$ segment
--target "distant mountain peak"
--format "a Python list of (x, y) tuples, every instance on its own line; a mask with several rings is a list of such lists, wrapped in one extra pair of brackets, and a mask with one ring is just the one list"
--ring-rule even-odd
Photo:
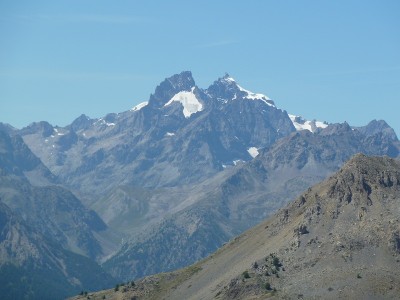
[(376, 135), (377, 133), (381, 133), (391, 140), (396, 141), (398, 140), (397, 136), (394, 130), (383, 120), (373, 120), (366, 125), (367, 126), (359, 127), (354, 127), (358, 130), (364, 134), (364, 135), (369, 136)]
[(76, 131), (83, 129), (87, 129), (88, 128), (92, 125), (94, 121), (84, 114), (82, 114), (72, 122), (70, 126), (71, 130)]
[(192, 76), (192, 75), (191, 71), (184, 71), (182, 72), (174, 75), (166, 79), (169, 83), (170, 82), (174, 89), (181, 91), (184, 90), (189, 90), (193, 87), (195, 86), (195, 82)]
[(219, 78), (207, 89), (207, 93), (212, 96), (224, 102), (232, 100), (240, 99), (255, 100), (259, 100), (265, 103), (270, 106), (275, 106), (274, 102), (270, 98), (263, 94), (258, 93), (254, 93), (240, 86), (234, 78), (227, 73), (223, 77)]
[(190, 92), (195, 85), (195, 82), (190, 71), (184, 71), (180, 73), (167, 78), (162, 82), (157, 87), (154, 93), (150, 97), (148, 104), (151, 107), (155, 108), (159, 108), (165, 105), (169, 101), (170, 101), (172, 97), (180, 92), (185, 91)]
[(236, 80), (227, 73), (224, 73), (226, 74), (222, 77), (218, 79), (218, 81), (225, 82), (229, 84), (233, 84), (237, 86)]

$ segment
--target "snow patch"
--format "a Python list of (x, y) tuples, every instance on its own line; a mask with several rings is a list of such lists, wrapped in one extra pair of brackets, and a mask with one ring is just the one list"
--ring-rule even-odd
[(243, 160), (234, 160), (233, 163), (234, 167), (235, 166), (241, 163), (245, 163), (244, 162)]
[(257, 155), (258, 157), (259, 152), (257, 148), (255, 147), (249, 147), (251, 148), (247, 149), (247, 151), (254, 159)]
[[(263, 94), (258, 93), (254, 93), (250, 91), (245, 89), (239, 85), (237, 83), (234, 78), (230, 77), (223, 78), (226, 82), (235, 84), (241, 92), (243, 92), (247, 94), (248, 95), (244, 97), (245, 99), (254, 100), (259, 100), (263, 102), (269, 106), (274, 107), (275, 107), (274, 103), (273, 102), (270, 98)], [(237, 97), (237, 95), (235, 94), (232, 100), (235, 100)]]
[(191, 115), (195, 113), (203, 110), (203, 106), (199, 100), (195, 97), (194, 91), (195, 87), (192, 87), (191, 91), (190, 92), (186, 91), (182, 91), (173, 96), (164, 106), (166, 106), (170, 105), (174, 102), (179, 102), (182, 104), (183, 108), (183, 113), (185, 117), (185, 118), (189, 118)]
[(115, 123), (110, 123), (106, 121), (102, 118), (99, 118), (96, 122), (95, 124), (100, 123), (102, 125), (111, 126), (115, 126)]
[(323, 122), (319, 121), (312, 120), (314, 121), (309, 121), (305, 120), (299, 116), (288, 114), (288, 115), (292, 122), (294, 126), (297, 131), (306, 130), (308, 130), (313, 133), (316, 128), (325, 128), (329, 125)]
[(329, 125), (324, 122), (319, 121), (315, 121), (315, 126), (318, 128), (324, 128), (329, 127), (327, 126)]
[(147, 106), (148, 102), (147, 101), (145, 102), (140, 103), (132, 108), (131, 111), (138, 111), (142, 109), (143, 107)]

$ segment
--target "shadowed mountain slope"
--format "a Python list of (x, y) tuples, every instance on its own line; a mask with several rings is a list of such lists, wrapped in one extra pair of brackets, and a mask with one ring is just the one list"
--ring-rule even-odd
[(78, 293), (81, 289), (98, 289), (112, 286), (114, 280), (94, 262), (87, 258), (64, 249), (55, 242), (36, 231), (8, 208), (4, 203), (0, 201), (0, 289), (1, 299), (63, 299), (68, 296)]

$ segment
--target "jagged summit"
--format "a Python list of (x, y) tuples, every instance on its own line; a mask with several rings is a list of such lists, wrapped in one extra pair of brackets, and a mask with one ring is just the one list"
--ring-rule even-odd
[(311, 132), (315, 132), (318, 128), (324, 128), (328, 127), (328, 124), (325, 122), (315, 121), (317, 120), (309, 121), (304, 119), (300, 116), (297, 116), (289, 114), (289, 116), (294, 126), (298, 131), (303, 130), (307, 130)]
[(41, 121), (39, 122), (34, 122), (29, 125), (28, 126), (21, 129), (21, 131), (23, 134), (41, 132), (42, 137), (46, 137), (50, 136), (53, 132), (54, 130), (52, 125), (46, 121)]
[(82, 114), (77, 118), (70, 124), (70, 128), (74, 131), (77, 131), (82, 129), (86, 129), (90, 127), (94, 122), (94, 121), (84, 114)]
[[(360, 153), (352, 157), (333, 178), (335, 183), (331, 190), (334, 191), (334, 186), (340, 185), (347, 188), (348, 193), (338, 198), (340, 201), (344, 199), (349, 203), (353, 200), (353, 196), (362, 194), (366, 196), (366, 205), (370, 206), (374, 204), (371, 200), (370, 195), (379, 189), (392, 188), (399, 190), (400, 186), (400, 161), (386, 156), (382, 157), (369, 157)], [(355, 192), (351, 193), (352, 189)]]
[(264, 102), (270, 106), (275, 106), (274, 102), (266, 96), (262, 94), (254, 93), (245, 89), (238, 84), (234, 78), (227, 73), (222, 77), (217, 79), (206, 91), (207, 94), (225, 103), (232, 100), (240, 99), (255, 100), (259, 100)]
[(371, 136), (380, 133), (389, 139), (394, 141), (398, 140), (397, 136), (394, 130), (383, 120), (373, 120), (370, 122), (365, 126), (361, 127), (355, 127), (364, 134), (368, 136)]
[(194, 86), (195, 88), (195, 82), (190, 71), (184, 71), (180, 73), (167, 78), (157, 86), (155, 92), (150, 97), (148, 105), (154, 108), (159, 108), (163, 106), (175, 95), (180, 92), (185, 91), (191, 91)]

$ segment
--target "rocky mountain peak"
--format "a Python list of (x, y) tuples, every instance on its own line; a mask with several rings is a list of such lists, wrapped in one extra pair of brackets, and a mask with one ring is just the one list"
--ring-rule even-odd
[(70, 126), (70, 129), (75, 132), (80, 130), (89, 128), (93, 123), (94, 121), (84, 114), (82, 114), (72, 122)]
[(345, 123), (339, 123), (331, 124), (327, 127), (322, 130), (321, 135), (340, 135), (348, 133), (352, 131), (353, 130), (347, 122), (343, 122)]
[(39, 122), (35, 122), (26, 127), (22, 129), (21, 130), (22, 135), (25, 134), (30, 134), (40, 132), (43, 138), (44, 137), (48, 137), (53, 134), (54, 130), (53, 126), (49, 123), (45, 121), (41, 121)]
[(365, 135), (368, 136), (372, 136), (377, 134), (380, 133), (388, 139), (393, 141), (397, 141), (398, 139), (396, 134), (394, 130), (383, 120), (372, 120), (372, 121), (367, 124), (368, 125), (361, 127), (356, 128)]
[(369, 157), (360, 153), (352, 157), (343, 167), (336, 176), (338, 181), (341, 181), (343, 184), (350, 185), (358, 182), (360, 192), (371, 193), (373, 188), (377, 189), (380, 188), (395, 187), (400, 188), (400, 163), (398, 160), (390, 158), (386, 156), (382, 157)]
[(217, 79), (207, 90), (207, 94), (214, 98), (216, 98), (220, 100), (230, 100), (238, 97), (238, 95), (244, 96), (245, 94), (244, 92), (240, 90), (240, 88), (234, 79), (227, 73), (222, 77)]
[(159, 108), (165, 105), (175, 95), (180, 92), (185, 91), (191, 91), (194, 86), (195, 88), (195, 82), (190, 71), (184, 71), (180, 73), (167, 78), (157, 86), (155, 92), (150, 97), (148, 106), (155, 108)]
[(207, 94), (211, 97), (216, 99), (223, 103), (226, 103), (230, 101), (239, 99), (246, 100), (259, 100), (270, 106), (276, 107), (275, 106), (274, 102), (266, 96), (262, 94), (254, 93), (241, 87), (227, 72), (225, 75), (217, 80), (206, 90), (206, 94)]
[[(294, 211), (300, 212), (303, 216), (304, 222), (308, 226), (316, 226), (316, 230), (323, 230), (320, 227), (322, 223), (337, 226), (339, 230), (344, 224), (358, 222), (366, 218), (373, 219), (377, 214), (381, 217), (386, 208), (398, 205), (398, 201), (400, 193), (400, 161), (384, 156), (369, 157), (363, 154), (356, 154), (334, 175), (323, 182), (315, 186), (298, 198), (288, 211), (293, 210), (290, 214), (295, 215)], [(363, 227), (365, 231), (374, 229), (367, 227)], [(340, 232), (340, 236), (346, 234), (345, 232)]]
[(28, 176), (28, 173), (33, 172), (35, 178), (29, 178), (34, 180), (37, 184), (40, 177), (44, 184), (53, 183), (55, 182), (55, 177), (42, 163), (39, 158), (35, 156), (19, 135), (10, 135), (7, 131), (0, 129), (0, 168), (3, 174), (21, 176)]

